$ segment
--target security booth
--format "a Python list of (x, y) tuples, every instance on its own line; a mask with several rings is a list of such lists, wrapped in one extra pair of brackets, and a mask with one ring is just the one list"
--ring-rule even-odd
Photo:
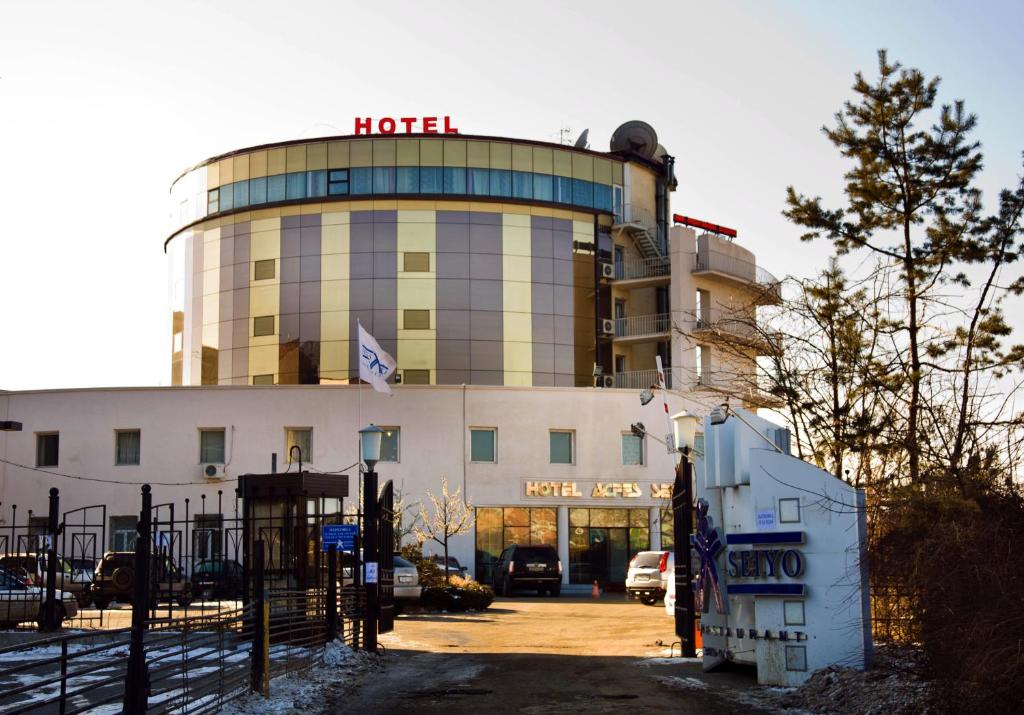
[(268, 591), (297, 592), (325, 587), (327, 580), (326, 556), (321, 545), (322, 526), (342, 523), (344, 500), (348, 495), (348, 476), (300, 471), (292, 473), (248, 474), (240, 476), (237, 492), (242, 501), (244, 554), (243, 569), (246, 603), (254, 597), (254, 570), (258, 561), (257, 546), (262, 542), (263, 588)]

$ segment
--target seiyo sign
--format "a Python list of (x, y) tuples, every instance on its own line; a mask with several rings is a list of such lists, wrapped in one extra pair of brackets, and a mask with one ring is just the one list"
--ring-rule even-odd
[(433, 134), (437, 133), (452, 134), (458, 134), (460, 130), (452, 124), (450, 116), (439, 116), (416, 117), (383, 117), (375, 119), (371, 117), (358, 117), (354, 118), (355, 128), (354, 135), (371, 134), (390, 134), (403, 133), (407, 134), (420, 133)]

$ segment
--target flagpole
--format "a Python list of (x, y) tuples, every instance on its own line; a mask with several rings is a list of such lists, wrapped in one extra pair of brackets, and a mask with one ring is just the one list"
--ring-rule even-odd
[[(358, 463), (357, 470), (358, 494), (357, 511), (361, 509), (362, 499), (362, 465), (361, 442), (358, 431), (364, 427), (362, 413), (362, 381), (357, 371), (358, 416), (357, 435), (357, 459)], [(359, 354), (361, 340), (358, 338), (361, 321), (357, 316), (357, 365), (361, 358)]]

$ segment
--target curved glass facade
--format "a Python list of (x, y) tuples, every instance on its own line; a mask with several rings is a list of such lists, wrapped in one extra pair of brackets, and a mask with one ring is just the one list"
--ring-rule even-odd
[(327, 200), (314, 203), (222, 213), (177, 234), (168, 244), (173, 304), (172, 384), (313, 384), (356, 380), (356, 321), (360, 321), (397, 360), (401, 379), (407, 383), (590, 386), (595, 358), (598, 255), (610, 256), (610, 216), (531, 205), (445, 200)]
[(622, 162), (614, 157), (585, 150), (543, 143), (430, 134), (398, 137), (346, 137), (259, 147), (207, 162), (185, 173), (172, 186), (172, 209), (169, 228), (171, 234), (201, 219), (240, 209), (319, 200), (332, 197), (434, 197), (491, 198), (540, 203), (619, 213), (624, 171)]

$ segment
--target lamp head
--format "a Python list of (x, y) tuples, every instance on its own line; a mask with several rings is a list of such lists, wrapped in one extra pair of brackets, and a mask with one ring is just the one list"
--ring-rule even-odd
[(380, 459), (381, 442), (383, 434), (383, 430), (375, 425), (372, 424), (359, 430), (362, 455), (362, 459), (366, 464), (369, 471), (373, 471), (375, 465)]
[(727, 402), (712, 409), (709, 415), (711, 425), (719, 425), (725, 423), (729, 415), (729, 408)]
[(641, 405), (646, 405), (650, 403), (654, 398), (654, 393), (652, 389), (644, 389), (640, 395), (640, 399)]
[(631, 423), (631, 433), (636, 436), (642, 439), (646, 433), (645, 425), (641, 422)]

